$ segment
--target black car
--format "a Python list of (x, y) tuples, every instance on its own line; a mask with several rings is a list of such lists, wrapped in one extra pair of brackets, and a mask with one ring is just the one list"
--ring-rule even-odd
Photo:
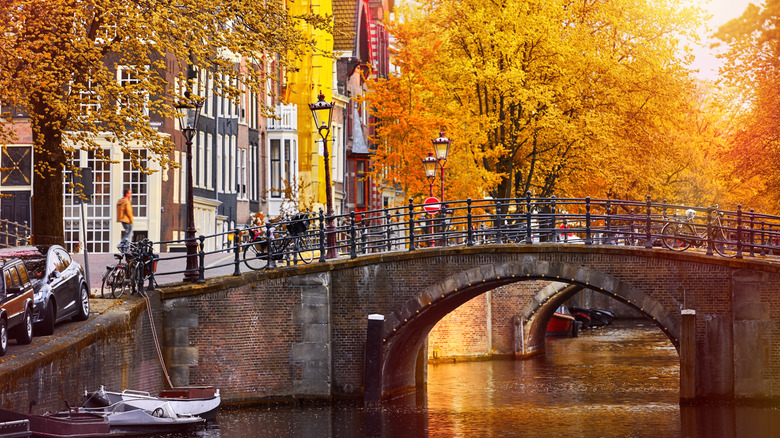
[(39, 245), (0, 250), (0, 257), (12, 256), (20, 258), (26, 267), (33, 286), (34, 294), (34, 322), (36, 334), (49, 335), (53, 333), (55, 324), (68, 318), (76, 320), (86, 320), (90, 313), (89, 294), (83, 267), (72, 259), (71, 255), (62, 247), (58, 245)]

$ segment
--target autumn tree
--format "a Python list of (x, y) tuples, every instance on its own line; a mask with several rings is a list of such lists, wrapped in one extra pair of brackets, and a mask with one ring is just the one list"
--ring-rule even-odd
[(780, 198), (780, 180), (777, 176), (777, 169), (780, 164), (780, 0), (768, 0), (761, 6), (750, 4), (743, 14), (720, 28), (715, 36), (727, 47), (723, 57), (725, 63), (721, 70), (724, 86), (735, 90), (742, 109), (738, 122), (739, 129), (735, 130), (729, 139), (729, 150), (723, 155), (732, 165), (728, 178), (734, 191), (738, 191), (744, 196), (742, 202), (766, 211), (778, 212), (778, 202)]
[[(33, 234), (37, 243), (63, 243), (63, 175), (69, 164), (68, 155), (77, 149), (88, 150), (109, 161), (95, 141), (101, 137), (115, 143), (140, 167), (138, 145), (164, 168), (170, 164), (168, 155), (173, 145), (149, 122), (153, 116), (170, 118), (177, 103), (186, 99), (185, 91), (194, 90), (193, 70), (213, 78), (217, 94), (237, 98), (244, 88), (260, 94), (271, 67), (264, 59), (270, 54), (276, 57), (275, 68), (283, 69), (303, 50), (315, 47), (295, 27), (303, 22), (322, 29), (330, 26), (327, 17), (289, 15), (283, 1), (252, 2), (223, 0), (160, 0), (118, 2), (106, 0), (2, 0), (0, 28), (4, 38), (0, 45), (0, 86), (4, 108), (28, 113), (33, 135), (35, 156), (34, 181)], [(8, 123), (0, 124), (0, 144), (13, 143), (13, 120), (7, 112)], [(238, 68), (237, 55), (245, 55), (249, 68)], [(126, 80), (117, 81), (118, 71)]]
[[(683, 34), (694, 40), (693, 30), (700, 17), (699, 9), (683, 7), (677, 1), (641, 2), (614, 0), (597, 0), (582, 2), (513, 0), (501, 2), (485, 2), (474, 0), (443, 0), (424, 4), (420, 16), (408, 15), (399, 26), (399, 57), (404, 60), (398, 82), (414, 87), (420, 110), (381, 114), (384, 123), (421, 125), (411, 114), (426, 114), (428, 118), (446, 120), (454, 131), (469, 137), (474, 148), (471, 154), (486, 175), (498, 176), (482, 193), (499, 198), (520, 196), (529, 190), (538, 196), (563, 195), (642, 196), (658, 186), (644, 180), (647, 174), (661, 169), (670, 179), (686, 161), (685, 145), (676, 143), (695, 102), (687, 91), (693, 87), (685, 64), (691, 59), (678, 57), (685, 51), (678, 42)], [(409, 88), (399, 88), (395, 98), (385, 93), (376, 101), (399, 103), (410, 97)]]
[[(429, 183), (425, 176), (421, 160), (432, 152), (432, 141), (443, 131), (452, 141), (449, 158), (446, 164), (445, 185), (445, 199), (481, 198), (485, 190), (495, 184), (495, 176), (477, 164), (482, 161), (474, 144), (473, 132), (466, 131), (454, 121), (446, 118), (439, 105), (447, 105), (447, 88), (437, 81), (434, 69), (438, 68), (438, 64), (431, 61), (440, 55), (441, 48), (434, 29), (424, 26), (407, 26), (400, 22), (389, 23), (389, 30), (393, 35), (400, 50), (394, 50), (394, 64), (404, 73), (368, 82), (369, 92), (358, 99), (369, 103), (372, 114), (377, 121), (372, 141), (378, 145), (373, 158), (372, 179), (379, 184), (399, 187), (407, 198), (415, 198), (419, 202), (429, 195)], [(422, 19), (418, 11), (400, 6), (401, 13), (416, 20)], [(433, 188), (434, 195), (439, 197), (441, 172), (437, 170), (437, 178)]]

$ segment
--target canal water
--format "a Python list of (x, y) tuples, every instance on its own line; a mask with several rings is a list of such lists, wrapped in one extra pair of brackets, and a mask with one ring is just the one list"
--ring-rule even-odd
[(376, 407), (365, 407), (358, 403), (340, 403), (335, 405), (269, 406), (247, 409), (221, 411), (215, 422), (186, 436), (210, 438), (311, 437), (765, 437), (780, 436), (780, 409), (751, 407), (680, 407), (679, 402), (679, 357), (674, 347), (658, 328), (647, 322), (616, 322), (610, 326), (582, 332), (579, 338), (547, 339), (547, 354), (525, 361), (501, 360), (428, 365), (428, 392), (396, 399)]

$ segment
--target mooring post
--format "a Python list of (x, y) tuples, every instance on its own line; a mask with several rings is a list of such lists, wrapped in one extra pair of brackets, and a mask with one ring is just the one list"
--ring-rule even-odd
[(682, 309), (681, 314), (680, 347), (680, 397), (681, 401), (693, 401), (696, 397), (696, 363), (697, 359), (696, 350), (696, 311), (691, 309)]
[(365, 357), (365, 372), (364, 379), (365, 383), (364, 402), (369, 403), (376, 403), (381, 401), (382, 393), (382, 350), (383, 338), (384, 316), (380, 314), (370, 314), (368, 318)]

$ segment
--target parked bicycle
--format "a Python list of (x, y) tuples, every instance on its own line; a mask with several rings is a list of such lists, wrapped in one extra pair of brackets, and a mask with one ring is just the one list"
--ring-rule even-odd
[(159, 256), (153, 253), (153, 246), (151, 240), (145, 239), (139, 242), (130, 242), (126, 250), (119, 254), (114, 255), (118, 262), (114, 265), (109, 265), (102, 279), (101, 296), (105, 297), (107, 293), (114, 298), (119, 298), (125, 293), (126, 289), (130, 289), (132, 294), (137, 292), (141, 294), (145, 292), (144, 284), (148, 282), (150, 291), (156, 287), (156, 282), (154, 278)]
[(307, 235), (309, 224), (309, 215), (301, 212), (286, 223), (286, 232), (281, 232), (277, 234), (276, 227), (269, 227), (269, 236), (264, 235), (261, 228), (249, 231), (253, 233), (252, 241), (243, 248), (243, 260), (247, 267), (254, 270), (260, 270), (268, 266), (269, 260), (284, 260), (292, 257), (294, 262), (299, 260), (306, 264), (311, 263), (315, 256), (319, 257), (319, 247), (314, 243), (315, 239)]
[[(692, 209), (686, 210), (685, 217), (681, 220), (667, 222), (662, 229), (662, 242), (668, 249), (676, 251), (684, 251), (691, 247), (703, 247), (709, 242), (708, 229), (710, 229), (712, 234), (713, 247), (718, 254), (724, 257), (735, 257), (737, 250), (737, 240), (730, 228), (724, 225), (723, 213), (718, 211), (716, 206), (714, 210), (715, 214), (709, 225), (697, 225), (694, 221), (697, 212)], [(703, 230), (699, 233), (697, 229)]]

